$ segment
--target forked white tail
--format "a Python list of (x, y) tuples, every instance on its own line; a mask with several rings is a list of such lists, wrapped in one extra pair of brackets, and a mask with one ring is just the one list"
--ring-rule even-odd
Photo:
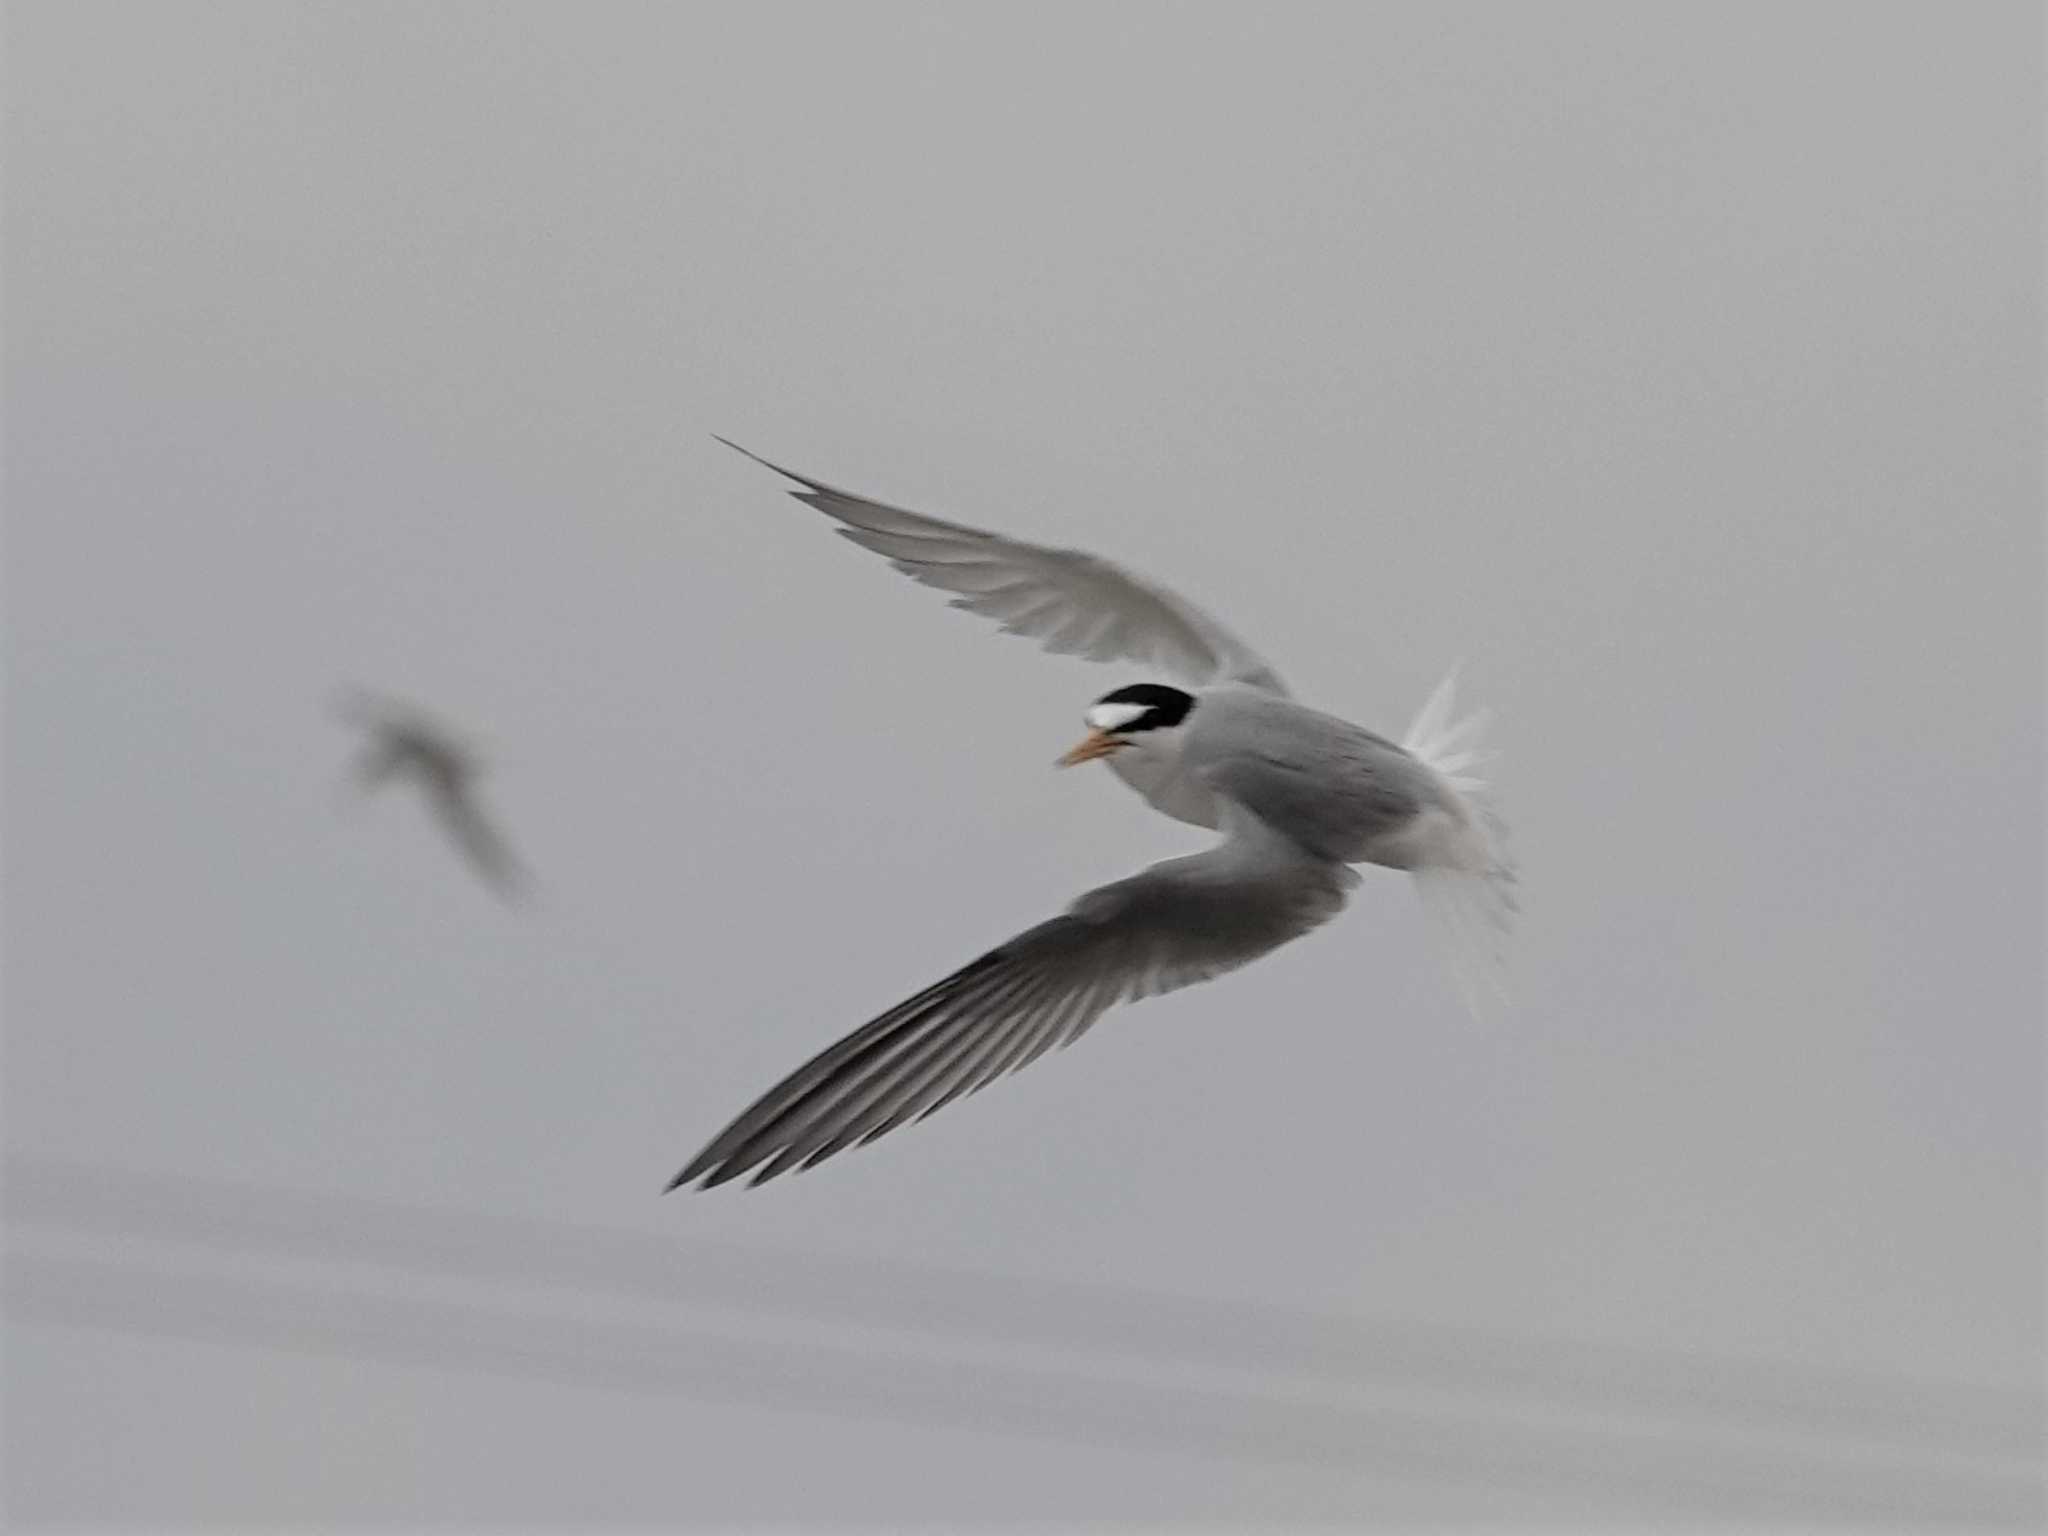
[(1446, 945), (1467, 1004), (1477, 1015), (1507, 1002), (1507, 942), (1517, 908), (1515, 867), (1506, 846), (1506, 830), (1491, 803), (1486, 780), (1477, 772), (1495, 755), (1479, 744), (1490, 718), (1485, 710), (1454, 719), (1456, 669), (1433, 692), (1400, 743), (1404, 748), (1436, 773), (1448, 808), (1419, 832), (1419, 860), (1412, 869), (1422, 902)]

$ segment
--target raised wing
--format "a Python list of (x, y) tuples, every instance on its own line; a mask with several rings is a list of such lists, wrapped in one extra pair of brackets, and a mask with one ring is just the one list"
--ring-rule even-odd
[(1227, 840), (1202, 854), (1171, 860), (1081, 896), (1064, 914), (1033, 927), (868, 1023), (799, 1068), (743, 1113), (676, 1176), (669, 1190), (701, 1179), (706, 1189), (756, 1169), (754, 1184), (811, 1165), (924, 1116), (1078, 1038), (1114, 1003), (1164, 993), (1236, 968), (1308, 932), (1335, 914), (1359, 877), (1346, 866), (1322, 862), (1234, 807), (1226, 816)]
[(1036, 545), (874, 501), (779, 466), (723, 438), (717, 440), (806, 488), (791, 494), (842, 522), (841, 535), (887, 558), (895, 568), (918, 581), (958, 594), (950, 605), (995, 619), (1004, 631), (1039, 639), (1048, 651), (1100, 661), (1128, 660), (1159, 668), (1193, 687), (1233, 680), (1285, 694), (1286, 686), (1268, 663), (1209, 614), (1169, 590), (1087, 552)]

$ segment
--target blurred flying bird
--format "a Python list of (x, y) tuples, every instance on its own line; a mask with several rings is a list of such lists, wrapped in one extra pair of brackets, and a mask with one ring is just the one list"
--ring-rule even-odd
[(1162, 814), (1223, 834), (1207, 852), (1166, 861), (1092, 892), (863, 1026), (780, 1082), (715, 1138), (669, 1185), (716, 1185), (753, 1170), (755, 1183), (813, 1164), (927, 1114), (1081, 1036), (1111, 1005), (1175, 990), (1242, 966), (1327, 922), (1341, 908), (1363, 862), (1411, 872), (1450, 943), (1468, 994), (1502, 994), (1505, 941), (1514, 909), (1514, 871), (1477, 770), (1484, 716), (1454, 719), (1453, 679), (1439, 685), (1399, 744), (1293, 700), (1273, 667), (1214, 618), (1161, 586), (1088, 553), (1031, 544), (869, 500), (726, 445), (801, 486), (790, 494), (837, 520), (837, 532), (916, 580), (957, 594), (951, 604), (991, 618), (1055, 652), (1156, 667), (1186, 687), (1145, 680), (1105, 693), (1083, 713), (1088, 734), (1058, 761), (1063, 766), (1099, 760)]
[(477, 802), (476, 783), (486, 769), (476, 752), (445, 726), (412, 705), (356, 689), (343, 693), (334, 706), (339, 717), (369, 734), (369, 744), (353, 765), (352, 781), (365, 794), (394, 779), (410, 779), (418, 785), (432, 811), (476, 873), (504, 900), (515, 900), (526, 890), (529, 878), (501, 832), (488, 819)]

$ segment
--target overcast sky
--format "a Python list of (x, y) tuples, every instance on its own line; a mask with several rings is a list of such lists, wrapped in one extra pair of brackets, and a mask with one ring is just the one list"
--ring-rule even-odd
[[(1792, 1382), (1895, 1382), (2005, 1428), (2038, 1426), (2043, 1327), (2042, 19), (2032, 4), (1100, 6), (91, 4), (10, 4), (6, 40), (5, 1135), (12, 1190), (60, 1165), (188, 1179), (205, 1247), (76, 1228), (69, 1197), (17, 1203), (6, 1384), (8, 1510), (21, 1523), (1388, 1522), (1718, 1511), (1673, 1480), (1571, 1489), (1430, 1472), (1364, 1434), (1354, 1472), (990, 1426), (969, 1374), (951, 1412), (893, 1421), (785, 1350), (767, 1403), (673, 1375), (655, 1392), (239, 1337), (177, 1338), (152, 1274), (334, 1283), (349, 1242), (300, 1263), (227, 1252), (228, 1180), (319, 1198), (576, 1225), (828, 1276), (876, 1262), (1326, 1312), (1487, 1365), (1515, 1340)], [(1216, 984), (1113, 1014), (1081, 1044), (911, 1130), (770, 1188), (658, 1197), (665, 1180), (751, 1098), (826, 1042), (1095, 884), (1201, 843), (1098, 771), (1050, 772), (1092, 697), (1143, 674), (1047, 657), (960, 614), (842, 542), (710, 433), (904, 505), (1117, 556), (1215, 608), (1322, 708), (1396, 732), (1453, 662), (1498, 719), (1500, 789), (1526, 871), (1513, 1012), (1476, 1024), (1430, 951), (1408, 882), (1374, 870), (1339, 922)], [(343, 793), (352, 740), (327, 701), (351, 682), (409, 696), (478, 738), (494, 765), (484, 792), (539, 881), (520, 909), (481, 888), (412, 798)], [(716, 1318), (584, 1291), (545, 1302), (598, 1325)], [(63, 1315), (62, 1262), (115, 1264), (98, 1318)], [(1987, 1461), (1958, 1473), (1992, 1513), (2040, 1506)]]

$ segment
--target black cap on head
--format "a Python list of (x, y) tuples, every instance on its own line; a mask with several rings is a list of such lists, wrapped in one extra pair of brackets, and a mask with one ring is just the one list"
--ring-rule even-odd
[(1181, 689), (1153, 683), (1140, 683), (1126, 686), (1104, 695), (1089, 710), (1086, 717), (1091, 726), (1120, 735), (1176, 726), (1184, 720), (1195, 704), (1195, 696)]

